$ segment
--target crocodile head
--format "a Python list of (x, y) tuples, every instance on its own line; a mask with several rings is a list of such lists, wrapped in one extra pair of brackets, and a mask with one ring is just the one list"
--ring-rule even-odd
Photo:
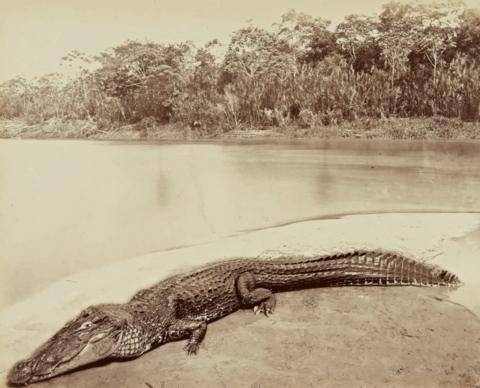
[(75, 318), (67, 323), (45, 343), (36, 350), (29, 358), (17, 362), (10, 370), (7, 379), (10, 385), (25, 385), (50, 378), (92, 363), (115, 356), (124, 336), (131, 318), (130, 314), (122, 309), (121, 305), (106, 304), (86, 308)]

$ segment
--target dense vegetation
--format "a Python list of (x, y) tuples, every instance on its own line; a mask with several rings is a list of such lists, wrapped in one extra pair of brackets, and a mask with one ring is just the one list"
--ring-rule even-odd
[(385, 5), (381, 13), (374, 17), (350, 15), (333, 30), (329, 21), (290, 10), (269, 31), (250, 24), (234, 32), (228, 45), (224, 46), (215, 40), (199, 48), (190, 43), (172, 44), (145, 43), (129, 41), (90, 59), (78, 52), (72, 52), (62, 59), (65, 64), (79, 64), (82, 70), (66, 82), (57, 74), (51, 74), (28, 82), (20, 77), (0, 84), (0, 118), (21, 118), (31, 124), (53, 120), (84, 120), (95, 123), (95, 128), (106, 131), (122, 125), (137, 123), (138, 128), (170, 123), (202, 131), (229, 130), (238, 128), (295, 127), (312, 128), (364, 120), (390, 118), (446, 117), (464, 121), (480, 121), (480, 10), (465, 8), (462, 3), (449, 1), (442, 3), (428, 4), (391, 2)]

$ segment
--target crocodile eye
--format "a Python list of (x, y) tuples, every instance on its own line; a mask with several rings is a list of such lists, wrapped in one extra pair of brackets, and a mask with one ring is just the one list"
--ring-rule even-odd
[(82, 324), (79, 328), (79, 330), (83, 330), (89, 328), (93, 325), (91, 321), (87, 321), (83, 323)]

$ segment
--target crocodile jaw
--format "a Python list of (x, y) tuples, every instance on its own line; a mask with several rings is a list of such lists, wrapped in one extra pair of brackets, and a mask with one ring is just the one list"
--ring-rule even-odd
[(38, 360), (42, 360), (41, 354), (37, 354), (31, 358), (17, 362), (10, 371), (7, 377), (8, 383), (12, 385), (25, 385), (50, 378), (79, 368), (85, 365), (99, 361), (109, 357), (116, 351), (120, 338), (104, 333), (99, 335), (92, 337), (89, 342), (74, 355), (65, 357), (56, 362), (47, 364)]

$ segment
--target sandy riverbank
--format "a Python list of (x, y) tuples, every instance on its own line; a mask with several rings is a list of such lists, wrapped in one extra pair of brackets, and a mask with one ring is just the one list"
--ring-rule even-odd
[(238, 256), (272, 256), (280, 254), (313, 254), (353, 248), (381, 248), (399, 251), (416, 258), (432, 261), (458, 274), (465, 283), (464, 287), (452, 293), (444, 289), (431, 288), (360, 288), (316, 289), (279, 295), (277, 311), (270, 319), (254, 315), (250, 310), (244, 310), (209, 325), (208, 333), (197, 357), (185, 357), (181, 342), (165, 345), (129, 362), (113, 363), (56, 378), (36, 386), (74, 387), (105, 386), (117, 387), (222, 386), (266, 387), (275, 386), (446, 386), (477, 386), (480, 382), (480, 285), (478, 280), (480, 249), (480, 214), (383, 214), (356, 216), (305, 222), (233, 236), (208, 244), (138, 257), (77, 274), (54, 284), (30, 298), (0, 311), (1, 378), (4, 383), (8, 366), (27, 355), (66, 321), (89, 304), (104, 302), (124, 302), (138, 289), (151, 285), (171, 273), (220, 258)]

